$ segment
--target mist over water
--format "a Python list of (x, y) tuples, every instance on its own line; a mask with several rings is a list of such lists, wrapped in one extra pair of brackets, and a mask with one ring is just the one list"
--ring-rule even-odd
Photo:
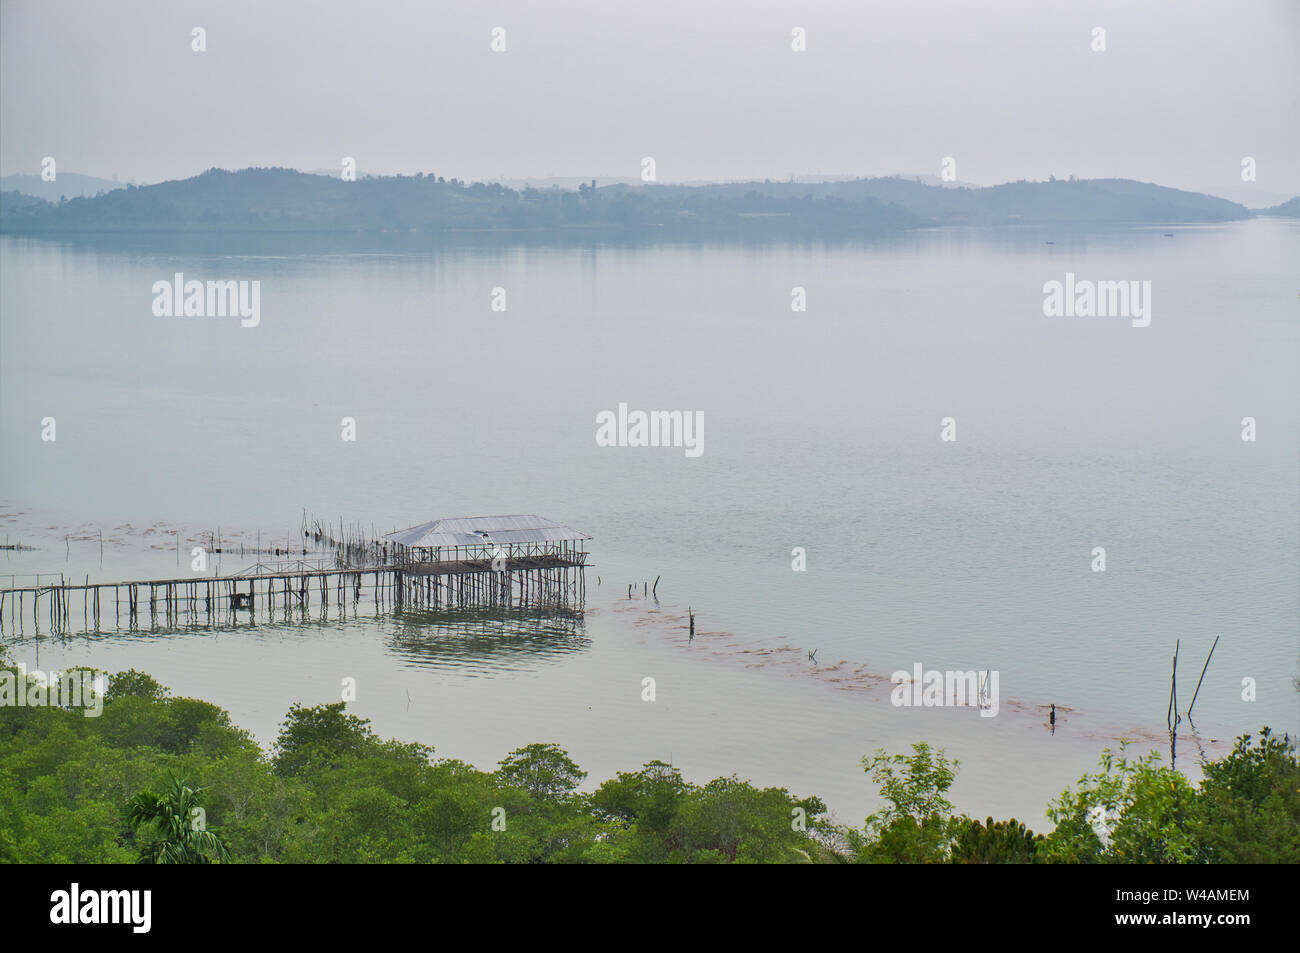
[[(39, 548), (2, 554), (0, 572), (64, 571), (103, 580), (173, 572), (170, 536), (141, 542), (153, 523), (286, 536), (303, 512), (387, 531), (438, 517), (535, 512), (592, 534), (591, 613), (579, 627), (539, 619), (445, 618), (413, 614), (207, 632), (41, 640), (41, 662), (144, 668), (178, 691), (214, 700), (269, 743), (289, 703), (336, 701), (340, 676), (360, 679), (357, 709), (383, 731), (485, 765), (530, 740), (558, 740), (597, 778), (671, 753), (694, 778), (735, 773), (823, 794), (846, 816), (868, 805), (858, 755), (924, 738), (965, 757), (958, 808), (1030, 816), (1118, 733), (1162, 734), (1174, 643), (1181, 638), (1179, 697), (1189, 699), (1207, 649), (1222, 636), (1196, 705), (1197, 724), (1208, 738), (1297, 725), (1295, 675), (1300, 614), (1300, 336), (1294, 299), (1300, 232), (1294, 222), (1261, 219), (1219, 226), (1085, 231), (939, 229), (856, 243), (435, 244), (381, 240), (366, 248), (261, 239), (0, 240), (0, 437), (5, 531)], [(843, 690), (802, 656), (816, 648), (819, 662), (877, 676), (912, 667), (1000, 670), (1004, 714), (991, 719), (890, 707), (880, 689)], [(188, 279), (261, 281), (261, 325), (242, 329), (237, 318), (155, 318), (150, 287), (179, 271)], [(1043, 285), (1070, 272), (1082, 279), (1151, 281), (1151, 319), (1044, 317)], [(596, 446), (596, 415), (619, 406), (704, 413), (704, 450)], [(130, 525), (104, 559), (86, 538), (63, 549), (65, 532)], [(1052, 737), (1034, 711), (1052, 702), (1073, 712)], [(639, 702), (642, 676), (656, 675), (664, 705)], [(681, 615), (693, 606), (703, 634), (687, 647)], [(639, 599), (642, 583), (659, 577), (660, 608)], [(808, 311), (790, 311), (793, 287), (808, 288)], [(356, 418), (358, 441), (340, 440), (340, 418)], [(57, 418), (57, 442), (40, 441), (42, 418)], [(807, 572), (791, 571), (791, 548), (807, 549)], [(1244, 416), (1258, 421), (1258, 441), (1241, 441)], [(942, 418), (955, 417), (957, 441), (940, 441)], [(1258, 701), (1241, 700), (1244, 677), (1258, 680)], [(30, 662), (38, 646), (28, 637), (11, 650)], [(507, 310), (490, 310), (495, 287), (508, 289)], [(1089, 568), (1096, 546), (1106, 547), (1106, 572)]]

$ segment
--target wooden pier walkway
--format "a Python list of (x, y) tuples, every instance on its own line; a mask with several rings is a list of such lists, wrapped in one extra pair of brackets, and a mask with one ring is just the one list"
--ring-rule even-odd
[(21, 631), (28, 621), (39, 631), (43, 622), (51, 632), (71, 632), (79, 620), (83, 631), (101, 631), (110, 616), (113, 628), (138, 628), (145, 614), (151, 626), (217, 620), (239, 613), (306, 611), (313, 606), (357, 607), (364, 602), (378, 607), (489, 608), (581, 612), (585, 597), (585, 554), (571, 558), (551, 555), (521, 556), (494, 570), (492, 558), (410, 562), (354, 568), (305, 569), (283, 572), (109, 582), (62, 582), (0, 589), (0, 630)]
[(31, 585), (0, 588), (0, 631), (21, 632), (28, 619), (38, 630), (43, 620), (52, 632), (72, 632), (79, 614), (83, 631), (101, 631), (111, 608), (114, 628), (138, 628), (146, 611), (151, 626), (216, 621), (247, 615), (304, 612), (314, 605), (344, 609), (368, 603), (378, 607), (478, 608), (521, 609), (581, 614), (585, 601), (586, 536), (540, 517), (516, 516), (437, 521), (368, 542), (355, 541), (335, 548), (335, 565), (314, 567), (302, 561), (270, 566), (260, 563), (237, 574), (107, 582), (53, 580), (53, 574), (40, 574)]

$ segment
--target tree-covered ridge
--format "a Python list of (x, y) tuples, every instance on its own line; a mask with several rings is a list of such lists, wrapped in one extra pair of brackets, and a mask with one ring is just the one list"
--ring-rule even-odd
[(49, 203), (45, 200), (31, 195), (14, 190), (0, 191), (0, 223), (4, 216), (11, 212), (23, 210), (37, 209), (48, 207)]
[(787, 227), (892, 229), (917, 224), (914, 216), (873, 199), (791, 198), (761, 195), (712, 195), (702, 191), (680, 196), (649, 189), (513, 190), (497, 184), (469, 183), (428, 175), (359, 178), (352, 181), (276, 168), (231, 172), (214, 169), (189, 179), (123, 189), (95, 197), (8, 210), (0, 223), (8, 231), (144, 230), (149, 229), (306, 231), (410, 231), (435, 233), (463, 229), (674, 228), (697, 226), (735, 227), (779, 217)]
[(860, 827), (835, 823), (820, 800), (727, 777), (694, 785), (671, 765), (656, 760), (583, 792), (584, 771), (556, 744), (530, 744), (508, 754), (493, 772), (437, 756), (431, 747), (382, 739), (341, 704), (291, 708), (271, 752), (264, 751), (219, 708), (204, 701), (174, 697), (147, 674), (128, 672), (112, 677), (100, 717), (54, 707), (0, 707), (0, 862), (107, 863), (163, 862), (400, 863), (1047, 863), (1300, 862), (1300, 763), (1294, 742), (1263, 734), (1241, 738), (1229, 756), (1207, 764), (1199, 787), (1149, 757), (1136, 760), (1106, 752), (1100, 770), (1061, 795), (1048, 811), (1055, 830), (1038, 835), (1016, 821), (974, 820), (956, 813), (946, 795), (959, 766), (922, 742), (908, 755), (877, 752), (862, 763), (886, 803)]
[(0, 204), (0, 230), (17, 232), (134, 231), (156, 230), (239, 231), (411, 232), (433, 234), (464, 230), (516, 230), (545, 231), (596, 229), (677, 234), (709, 230), (804, 234), (893, 231), (929, 225), (1137, 222), (1213, 222), (1248, 218), (1253, 214), (1243, 206), (1214, 197), (1125, 180), (1018, 182), (987, 188), (946, 188), (897, 177), (821, 183), (755, 182), (694, 186), (584, 184), (579, 190), (511, 189), (496, 183), (469, 183), (432, 175), (361, 177), (354, 181), (280, 168), (257, 168), (233, 172), (215, 169), (188, 179), (118, 189), (96, 196), (49, 203), (30, 203), (12, 199)]
[[(556, 745), (532, 744), (510, 753), (493, 772), (435, 756), (433, 748), (381, 739), (341, 704), (291, 708), (273, 750), (265, 752), (216, 705), (172, 696), (147, 675), (129, 671), (113, 677), (99, 718), (55, 707), (0, 707), (0, 862), (129, 863), (189, 857), (194, 861), (325, 863), (803, 862), (831, 857), (813, 835), (826, 810), (821, 802), (723, 777), (700, 787), (684, 780), (676, 768), (656, 762), (606, 782), (590, 794), (576, 790), (586, 774)], [(177, 822), (200, 807), (201, 831)]]
[(1285, 202), (1267, 209), (1262, 210), (1258, 214), (1270, 216), (1296, 218), (1300, 218), (1300, 197), (1295, 197)]

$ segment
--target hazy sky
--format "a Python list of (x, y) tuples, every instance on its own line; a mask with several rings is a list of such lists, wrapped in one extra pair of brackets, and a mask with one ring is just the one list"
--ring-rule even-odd
[[(209, 167), (282, 166), (337, 169), (343, 156), (355, 156), (360, 174), (426, 171), (469, 179), (558, 175), (637, 176), (642, 156), (655, 156), (660, 181), (780, 177), (796, 174), (938, 173), (943, 157), (956, 157), (958, 179), (988, 184), (1021, 178), (1124, 176), (1186, 188), (1241, 187), (1241, 157), (1255, 157), (1260, 191), (1300, 194), (1300, 3), (1295, 0), (1002, 0), (773, 2), (769, 0), (565, 0), (366, 2), (0, 0), (0, 173), (35, 172), (47, 154), (65, 171), (152, 181), (191, 175)], [(207, 52), (191, 51), (191, 29), (205, 28)], [(505, 28), (507, 51), (491, 52), (492, 28)], [(1091, 51), (1093, 27), (1106, 29), (1106, 52)], [(790, 49), (794, 27), (806, 29), (807, 52)]]

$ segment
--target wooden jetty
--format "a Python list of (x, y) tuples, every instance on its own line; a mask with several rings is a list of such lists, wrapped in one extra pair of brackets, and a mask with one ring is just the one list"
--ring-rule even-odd
[(114, 627), (138, 628), (146, 611), (151, 626), (217, 621), (247, 613), (249, 618), (306, 611), (313, 606), (357, 609), (363, 602), (379, 607), (475, 608), (514, 609), (581, 614), (585, 603), (586, 534), (538, 516), (524, 515), (437, 520), (394, 533), (362, 545), (352, 542), (338, 552), (333, 566), (312, 565), (303, 561), (273, 565), (259, 564), (235, 575), (107, 582), (44, 580), (52, 574), (41, 574), (33, 584), (0, 589), (0, 626), (20, 632), (29, 618), (38, 631), (43, 620), (53, 633), (74, 630), (79, 608), (83, 631), (101, 631), (111, 610)]

